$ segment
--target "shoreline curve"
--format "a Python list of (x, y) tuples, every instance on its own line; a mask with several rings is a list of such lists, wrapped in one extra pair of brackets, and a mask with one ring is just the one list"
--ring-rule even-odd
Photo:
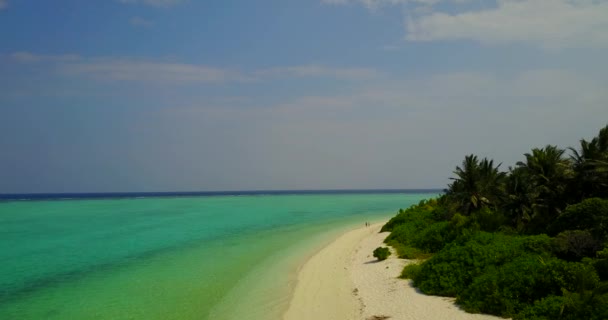
[(297, 281), (288, 308), (281, 319), (287, 320), (307, 320), (311, 319), (324, 320), (349, 319), (356, 320), (382, 319), (401, 320), (491, 320), (504, 318), (488, 315), (467, 313), (458, 307), (451, 298), (424, 295), (411, 285), (411, 281), (398, 278), (404, 266), (412, 260), (397, 259), (394, 253), (385, 261), (377, 262), (371, 251), (380, 246), (386, 246), (383, 242), (389, 233), (378, 233), (385, 221), (347, 231), (309, 258), (298, 270)]

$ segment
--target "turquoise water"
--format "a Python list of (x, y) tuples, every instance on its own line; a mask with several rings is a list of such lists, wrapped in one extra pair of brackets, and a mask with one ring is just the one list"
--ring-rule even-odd
[(277, 319), (289, 300), (289, 289), (293, 286), (295, 269), (310, 253), (349, 226), (388, 218), (403, 208), (436, 194), (333, 194), (329, 195), (266, 195), (90, 200), (0, 202), (0, 319), (244, 319)]

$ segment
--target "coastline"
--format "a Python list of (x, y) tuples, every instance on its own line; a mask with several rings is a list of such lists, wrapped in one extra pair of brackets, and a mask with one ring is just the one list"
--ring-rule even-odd
[(225, 320), (242, 319), (246, 318), (253, 320), (282, 319), (289, 306), (298, 282), (298, 276), (303, 266), (318, 253), (344, 234), (364, 224), (364, 221), (385, 221), (389, 218), (387, 214), (382, 217), (368, 217), (364, 219), (357, 217), (351, 219), (335, 221), (330, 224), (316, 226), (314, 232), (306, 231), (309, 235), (304, 238), (296, 237), (292, 239), (294, 243), (272, 253), (261, 262), (252, 267), (247, 273), (211, 310), (208, 316), (211, 319)]
[(283, 320), (332, 319), (382, 319), (382, 315), (390, 319), (416, 319), (420, 320), (429, 319), (483, 320), (503, 319), (495, 316), (467, 313), (454, 304), (454, 299), (435, 296), (428, 296), (421, 293), (411, 285), (410, 281), (398, 279), (403, 267), (411, 261), (396, 258), (394, 253), (386, 261), (378, 262), (372, 255), (372, 250), (379, 246), (384, 246), (383, 241), (389, 233), (378, 233), (385, 222), (375, 223), (368, 227), (360, 227), (343, 233), (308, 259), (298, 270), (297, 281), (287, 310), (283, 315)]

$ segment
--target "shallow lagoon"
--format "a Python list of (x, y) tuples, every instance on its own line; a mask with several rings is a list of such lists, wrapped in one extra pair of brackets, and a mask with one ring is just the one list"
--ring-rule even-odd
[(399, 210), (437, 193), (372, 194), (357, 194), (243, 195), (239, 196), (159, 197), (131, 199), (26, 201), (0, 202), (0, 294), (0, 319), (237, 319), (247, 315), (248, 319), (277, 319), (288, 302), (290, 289), (294, 285), (296, 268), (316, 249), (350, 226), (389, 218)]

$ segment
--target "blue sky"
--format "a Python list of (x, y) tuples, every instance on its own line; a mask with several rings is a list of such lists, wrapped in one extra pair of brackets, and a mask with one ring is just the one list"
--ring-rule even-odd
[(443, 188), (455, 166), (469, 153), (492, 157), (505, 168), (523, 158), (522, 153), (549, 143), (567, 147), (592, 136), (608, 122), (608, 32), (608, 0), (361, 0), (237, 1), (157, 0), (58, 0), (54, 1), (0, 0), (0, 193), (281, 189), (387, 188)]

